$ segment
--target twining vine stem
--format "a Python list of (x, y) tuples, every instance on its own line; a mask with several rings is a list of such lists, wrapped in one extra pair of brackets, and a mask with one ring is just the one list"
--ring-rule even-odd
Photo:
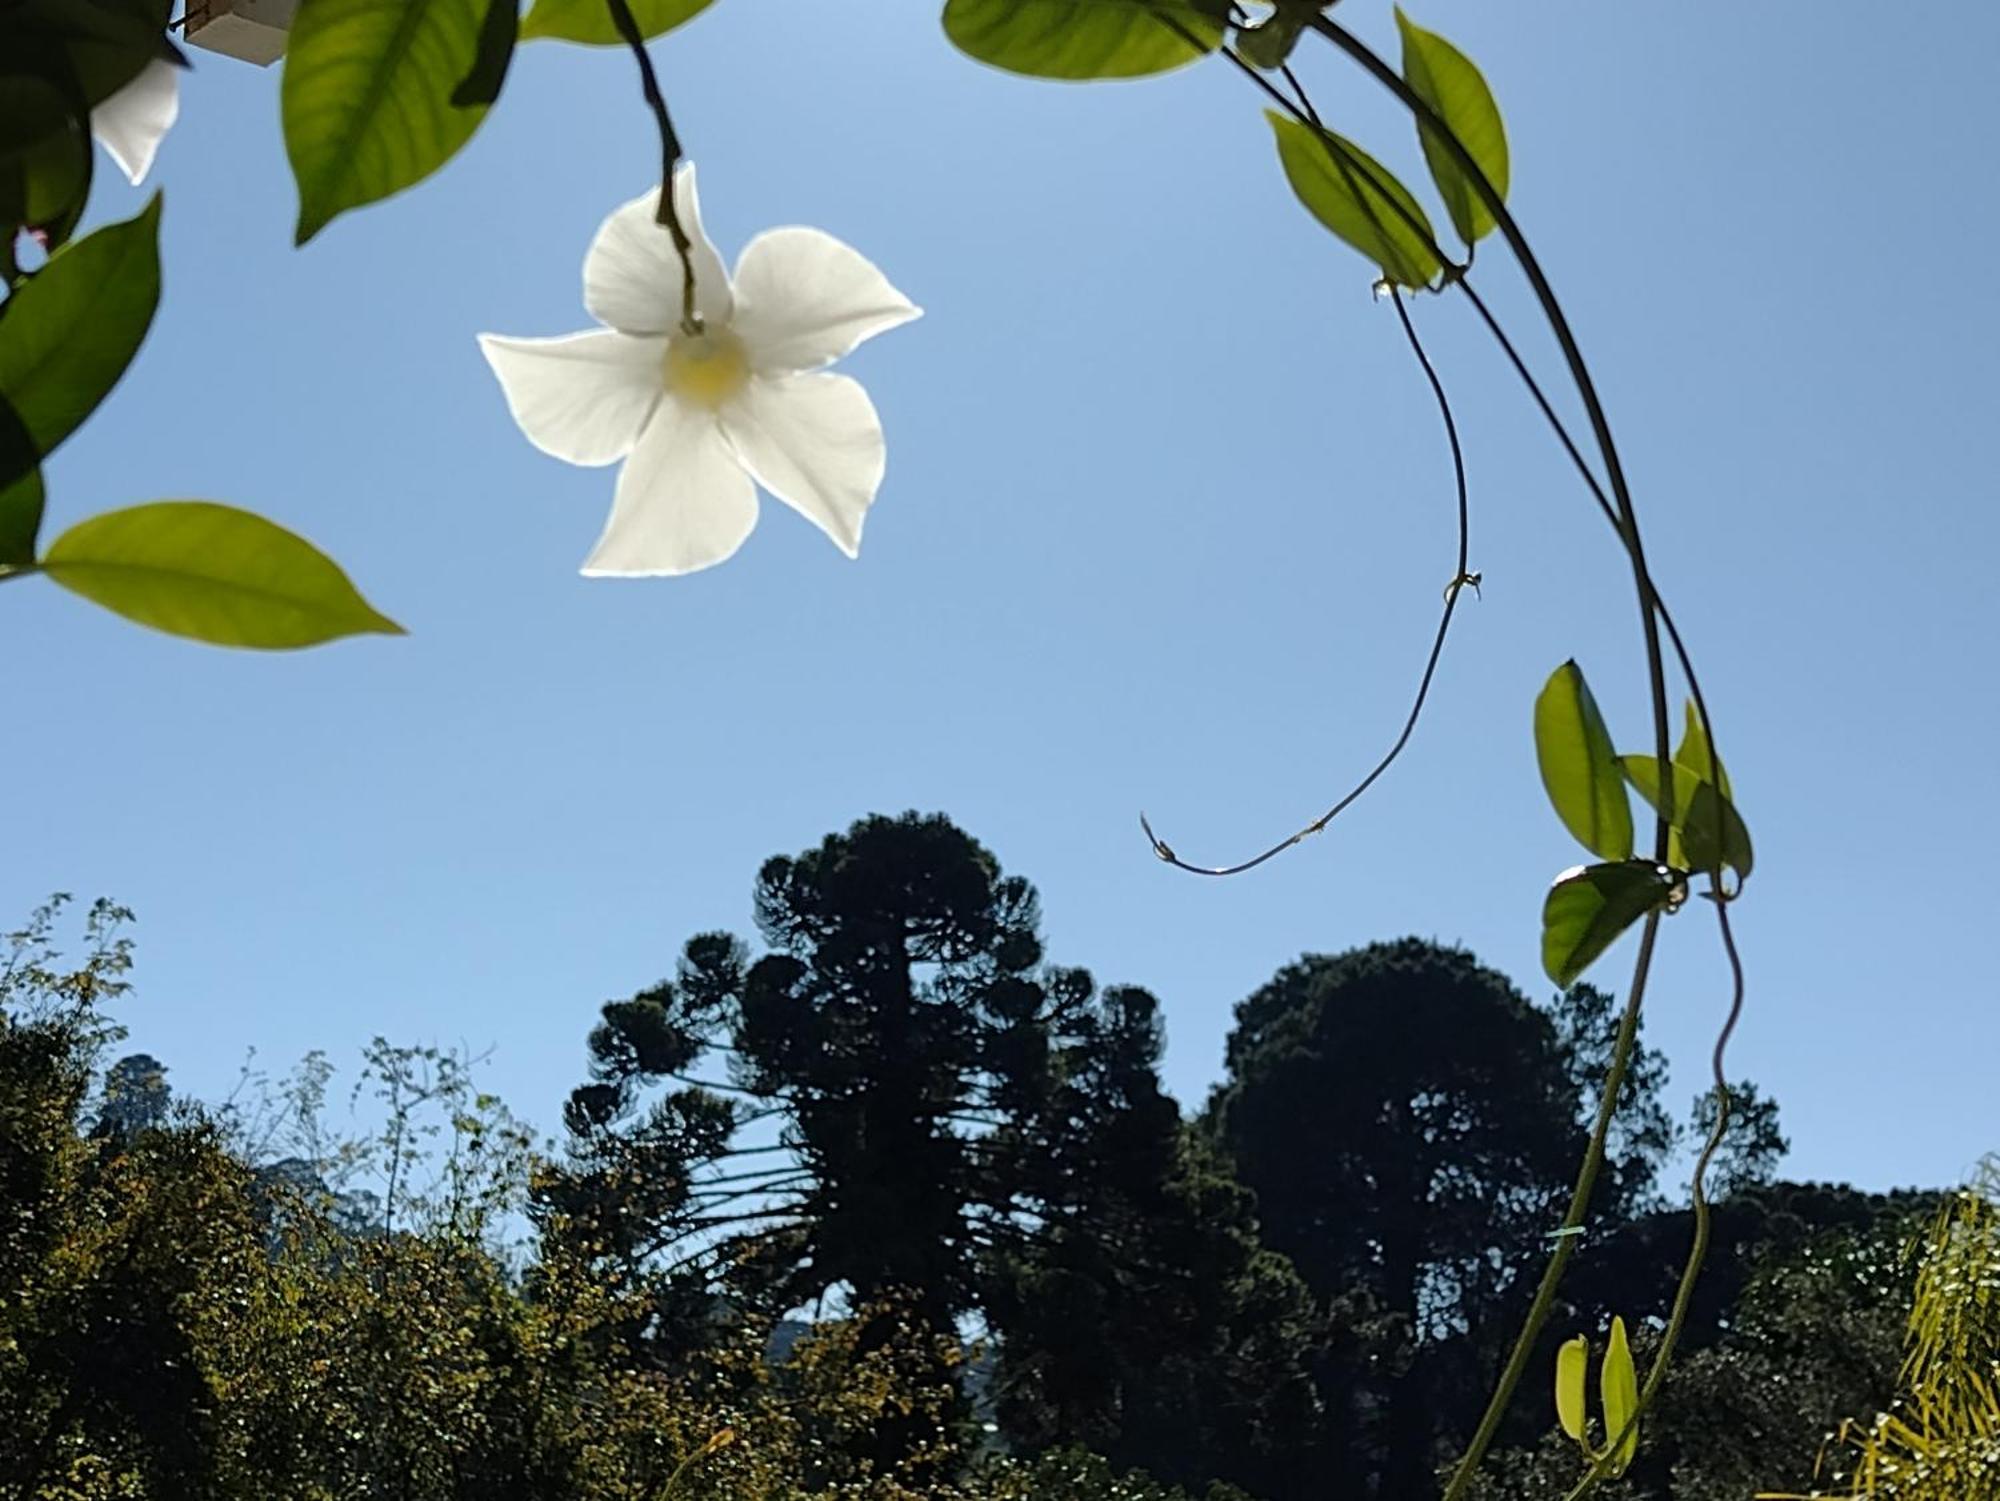
[(1431, 387), (1443, 421), (1453, 463), (1456, 492), (1457, 548), (1453, 575), (1445, 589), (1443, 607), (1413, 703), (1396, 739), (1378, 763), (1348, 792), (1309, 825), (1252, 858), (1228, 867), (1203, 867), (1183, 860), (1156, 834), (1143, 812), (1140, 817), (1141, 826), (1159, 858), (1181, 870), (1208, 876), (1236, 875), (1262, 864), (1323, 829), (1367, 791), (1399, 757), (1411, 739), (1428, 698), (1462, 591), (1479, 583), (1478, 576), (1469, 571), (1469, 497), (1464, 455), (1452, 408), (1438, 372), (1421, 343), (1400, 288), (1391, 287), (1389, 294), (1408, 342)]
[[(1373, 198), (1385, 201), (1445, 268), (1444, 284), (1456, 283), (1502, 348), (1620, 540), (1631, 564), (1644, 630), (1660, 796), (1656, 809), (1656, 860), (1665, 865), (1674, 813), (1662, 627), (1683, 672), (1709, 749), (1708, 781), (1720, 787), (1720, 761), (1708, 708), (1685, 643), (1649, 573), (1630, 490), (1601, 399), (1558, 298), (1502, 197), (1448, 123), (1362, 42), (1321, 14), (1307, 24), (1386, 87), (1445, 148), (1494, 219), (1518, 261), (1559, 344), (1586, 412), (1610, 482), (1609, 497), (1519, 353), (1466, 275), (1436, 244), (1428, 229), (1327, 131), (1289, 66), (1280, 71), (1299, 98), (1296, 104), (1226, 44), (1221, 51), (1245, 76), (1291, 117), (1312, 127), (1356, 200), (1381, 232)], [(1636, 1026), (1660, 914), (1655, 910), (1645, 921), (1633, 981), (1590, 1145), (1580, 1169), (1577, 1190), (1528, 1315), (1481, 1421), (1447, 1488), (1445, 1501), (1464, 1501), (1553, 1309), (1555, 1291), (1581, 1231), (1591, 1188), (1603, 1162), (1610, 1118), (1636, 1043)], [(1722, 1062), (1743, 1003), (1744, 979), (1726, 908), (1731, 897), (1717, 872), (1711, 893), (1732, 975), (1732, 1002), (1711, 1060), (1718, 1114), (1695, 1167), (1692, 1191), (1695, 1230), (1666, 1331), (1627, 1431), (1655, 1398), (1687, 1316), (1696, 1277), (1705, 1258), (1711, 1229), (1704, 1177), (1727, 1129), (1731, 1099)], [(1212, 874), (1250, 868), (1320, 829), (1386, 768), (1378, 767), (1356, 792), (1315, 823), (1249, 863), (1216, 871), (1183, 863), (1146, 827), (1158, 855), (1183, 868)], [(1571, 1501), (1587, 1492), (1608, 1469), (1622, 1433), (1571, 1493)], [(1206, 52), (1177, 21), (1167, 24)], [(1357, 173), (1366, 177), (1374, 195), (1358, 190)], [(1395, 749), (1399, 751), (1414, 725), (1413, 715)]]
[[(1311, 18), (1311, 28), (1359, 64), (1437, 135), (1484, 203), (1523, 270), (1562, 349), (1603, 458), (1641, 606), (1653, 709), (1660, 794), (1656, 825), (1656, 858), (1664, 865), (1673, 806), (1667, 787), (1672, 780), (1664, 667), (1659, 626), (1664, 609), (1646, 563), (1634, 505), (1605, 411), (1575, 336), (1539, 262), (1496, 188), (1443, 118), (1375, 54), (1343, 28), (1322, 15)], [(1727, 896), (1718, 882), (1712, 895), (1733, 980), (1731, 1009), (1712, 1058), (1717, 1104), (1717, 1117), (1695, 1170), (1692, 1190), (1695, 1231), (1666, 1332), (1630, 1423), (1648, 1408), (1664, 1380), (1669, 1357), (1685, 1323), (1696, 1277), (1706, 1256), (1711, 1227), (1704, 1173), (1727, 1129), (1730, 1099), (1722, 1061), (1743, 1002), (1743, 975), (1727, 913)], [(1553, 1280), (1545, 1275), (1549, 1300), (1538, 1299), (1494, 1394), (1480, 1432), (1462, 1457), (1445, 1494), (1445, 1501), (1462, 1501), (1491, 1442), (1498, 1420), (1518, 1386), (1528, 1351), (1546, 1323), (1553, 1300)], [(1670, 631), (1709, 743), (1709, 779), (1720, 787), (1720, 762), (1706, 708), (1677, 630)], [(1658, 914), (1650, 914), (1634, 985), (1636, 994), (1650, 965), (1652, 932)], [(1550, 1263), (1557, 1279), (1572, 1236), (1563, 1236)], [(1576, 1487), (1579, 1498), (1603, 1472), (1601, 1463)], [(1595, 1140), (1588, 1156), (1602, 1157), (1602, 1142)], [(1630, 1052), (1631, 1042), (1621, 1036), (1621, 1053)], [(1614, 1056), (1614, 1070), (1622, 1076), (1621, 1059)], [(1615, 1091), (1607, 1090), (1607, 1101), (1615, 1104)]]
[(1668, 1322), (1633, 1411), (1618, 1434), (1607, 1434), (1606, 1447), (1564, 1499), (1578, 1501), (1606, 1475), (1613, 1458), (1655, 1399), (1665, 1379), (1671, 1357), (1684, 1330), (1696, 1279), (1706, 1258), (1711, 1232), (1711, 1216), (1705, 1181), (1707, 1171), (1727, 1131), (1730, 1094), (1725, 1075), (1726, 1049), (1740, 1018), (1745, 998), (1745, 978), (1728, 911), (1728, 896), (1718, 888), (1707, 894), (1716, 906), (1720, 935), (1732, 976), (1731, 1006), (1711, 1052), (1711, 1073), (1718, 1106), (1717, 1115), (1695, 1165), (1691, 1188), (1695, 1225), (1690, 1254), (1684, 1266)]
[(695, 281), (691, 239), (680, 220), (674, 200), (674, 175), (684, 154), (642, 32), (626, 0), (605, 0), (613, 23), (635, 58), (640, 72), (643, 95), (655, 118), (661, 142), (662, 164), (657, 221), (667, 228), (682, 266), (683, 275), (681, 327), (686, 334), (698, 335), (704, 326), (695, 305)]

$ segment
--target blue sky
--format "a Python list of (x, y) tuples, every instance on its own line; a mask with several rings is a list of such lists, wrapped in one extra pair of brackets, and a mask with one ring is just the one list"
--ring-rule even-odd
[[(275, 73), (201, 53), (164, 153), (166, 294), (152, 337), (116, 395), (50, 467), (51, 525), (145, 498), (210, 497), (260, 509), (322, 543), (411, 635), (264, 658), (147, 635), (34, 581), (0, 593), (12, 729), (0, 914), (60, 887), (137, 907), (141, 982), (126, 1019), (185, 1091), (223, 1093), (250, 1045), (273, 1067), (320, 1046), (347, 1060), (370, 1035), (494, 1048), (489, 1084), (545, 1126), (579, 1074), (594, 1007), (669, 973), (684, 937), (720, 925), (746, 931), (755, 868), (873, 810), (944, 809), (1042, 889), (1052, 957), (1156, 990), (1170, 1018), (1169, 1082), (1192, 1103), (1215, 1075), (1231, 1006), (1290, 958), (1412, 932), (1464, 944), (1539, 995), (1538, 909), (1548, 877), (1578, 859), (1536, 782), (1529, 709), (1546, 673), (1574, 654), (1632, 749), (1646, 736), (1636, 614), (1614, 543), (1460, 303), (1417, 308), (1456, 400), (1472, 467), (1477, 600), (1464, 611), (1417, 742), (1385, 781), (1323, 838), (1246, 878), (1209, 883), (1159, 866), (1136, 831), (1140, 808), (1192, 859), (1238, 858), (1316, 812), (1381, 752), (1405, 709), (1452, 559), (1449, 475), (1431, 400), (1364, 268), (1290, 199), (1251, 91), (1220, 64), (1149, 83), (1068, 87), (992, 74), (951, 52), (927, 6), (725, 0), (655, 49), (724, 257), (769, 224), (815, 223), (862, 248), (928, 313), (852, 358), (888, 429), (890, 470), (856, 564), (778, 505), (730, 564), (682, 581), (586, 581), (575, 572), (608, 507), (612, 475), (544, 459), (514, 429), (473, 335), (580, 329), (580, 258), (601, 216), (645, 187), (658, 155), (628, 56), (541, 42), (520, 55), (500, 108), (442, 175), (293, 249)], [(1798, 1175), (1881, 1184), (1951, 1180), (1999, 1142), (2000, 991), (1978, 944), (1992, 931), (2000, 816), (1985, 786), (1996, 739), (1991, 425), (2000, 378), (2000, 295), (1975, 262), (1999, 231), (1986, 105), (2000, 11), (1960, 0), (1909, 24), (1806, 3), (1654, 7), (1435, 0), (1414, 13), (1481, 61), (1510, 121), (1515, 202), (1595, 362), (1644, 512), (1654, 564), (1697, 654), (1760, 862), (1738, 916), (1752, 992), (1731, 1064), (1780, 1098)], [(1710, 925), (1694, 910), (1670, 923), (1647, 1026), (1691, 1097), (1727, 995)], [(1321, 110), (1414, 182), (1423, 176), (1409, 126), (1338, 58), (1304, 50)], [(1496, 244), (1478, 275), (1553, 379), (1552, 351)], [(1387, 5), (1350, 0), (1346, 20), (1393, 50)], [(100, 214), (138, 207), (104, 175)], [(1629, 944), (1594, 977), (1622, 986)]]

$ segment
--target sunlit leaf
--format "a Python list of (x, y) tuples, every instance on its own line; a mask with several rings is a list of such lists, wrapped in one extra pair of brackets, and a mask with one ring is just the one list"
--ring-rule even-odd
[(1012, 72), (1050, 79), (1079, 80), (1137, 77), (1174, 69), (1213, 51), (1220, 44), (1227, 7), (1218, 0), (947, 0), (943, 14), (944, 30), (954, 45), (975, 59)]
[(1432, 248), (1435, 242), (1428, 218), (1413, 196), (1386, 169), (1351, 142), (1331, 132), (1322, 132), (1273, 111), (1267, 111), (1287, 178), (1300, 201), (1328, 229), (1377, 265), (1386, 280), (1411, 288), (1428, 286), (1443, 268)]
[(1570, 659), (1550, 676), (1534, 707), (1534, 731), (1538, 765), (1549, 800), (1572, 835), (1589, 850), (1606, 860), (1623, 861), (1633, 855), (1633, 826), (1624, 775), (1600, 711), (1577, 663)]
[(1586, 1382), (1588, 1355), (1588, 1341), (1581, 1335), (1565, 1342), (1558, 1350), (1555, 1383), (1555, 1399), (1559, 1422), (1564, 1432), (1573, 1439), (1582, 1442), (1586, 1433)]
[(1710, 741), (1702, 726), (1700, 714), (1692, 698), (1686, 702), (1684, 734), (1674, 754), (1674, 762), (1691, 770), (1701, 779), (1714, 782), (1726, 797), (1733, 800), (1733, 789), (1726, 769), (1714, 755)]
[(284, 136), (300, 199), (295, 241), (303, 244), (339, 213), (384, 198), (429, 176), (465, 144), (484, 117), (485, 108), (454, 106), (451, 96), (473, 71), (487, 9), (484, 0), (302, 0), (290, 33), (281, 93)]
[(1544, 901), (1542, 951), (1545, 972), (1560, 986), (1567, 988), (1635, 921), (1667, 903), (1674, 890), (1668, 873), (1651, 861), (1632, 860), (1571, 869), (1557, 878)]
[[(1478, 68), (1449, 41), (1412, 23), (1399, 7), (1396, 16), (1403, 43), (1403, 76), (1408, 85), (1441, 118), (1503, 200), (1509, 188), (1509, 154), (1503, 121), (1493, 96)], [(1420, 123), (1420, 140), (1431, 174), (1459, 235), (1470, 245), (1494, 228), (1496, 220), (1438, 131)]]
[(486, 11), (481, 26), (477, 49), (471, 70), (452, 93), (451, 102), (457, 108), (489, 106), (498, 99), (513, 56), (520, 23), (519, 0), (486, 0)]
[[(1732, 802), (1690, 766), (1677, 761), (1673, 764), (1674, 800), (1670, 829), (1670, 862), (1684, 869), (1711, 872), (1727, 867), (1746, 879), (1754, 865), (1754, 853), (1747, 827)], [(1620, 759), (1624, 776), (1656, 811), (1660, 806), (1657, 757), (1630, 753)]]
[(1267, 71), (1275, 71), (1285, 65), (1305, 29), (1319, 12), (1319, 0), (1290, 0), (1290, 3), (1279, 3), (1261, 20), (1248, 24), (1239, 24), (1233, 38), (1233, 47), (1238, 56)]
[(132, 220), (105, 226), (51, 256), (43, 270), (15, 290), (0, 321), (0, 399), (10, 407), (37, 454), (47, 456), (91, 413), (125, 370), (148, 330), (159, 296), (158, 230), (162, 201), (157, 194), (143, 212)]
[[(617, 45), (623, 41), (611, 20), (606, 0), (537, 0), (521, 25), (522, 39), (550, 38), (595, 45)], [(643, 36), (649, 39), (670, 31), (706, 9), (713, 0), (630, 0), (630, 8)]]
[(1613, 1317), (1609, 1341), (1600, 1376), (1601, 1396), (1604, 1412), (1607, 1442), (1613, 1445), (1612, 1458), (1608, 1473), (1615, 1477), (1623, 1474), (1637, 1451), (1639, 1424), (1634, 1420), (1638, 1409), (1638, 1384), (1634, 1364), (1622, 1318)]
[(304, 540), (255, 514), (209, 502), (169, 500), (104, 514), (86, 520), (58, 537), (40, 562), (52, 581), (114, 612), (155, 629), (219, 645), (272, 649), (297, 648), (364, 633), (402, 634), (401, 628), (369, 606), (337, 564)]

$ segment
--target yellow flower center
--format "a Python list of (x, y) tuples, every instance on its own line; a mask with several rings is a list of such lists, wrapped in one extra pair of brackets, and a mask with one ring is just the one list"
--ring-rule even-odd
[(744, 387), (751, 371), (741, 340), (726, 328), (672, 337), (664, 360), (664, 380), (669, 391), (691, 402), (714, 410)]

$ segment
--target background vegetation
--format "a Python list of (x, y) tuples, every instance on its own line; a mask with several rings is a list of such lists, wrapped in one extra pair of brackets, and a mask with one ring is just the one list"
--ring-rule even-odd
[[(944, 817), (871, 818), (757, 874), (757, 936), (693, 935), (670, 979), (599, 1009), (560, 1145), (540, 1147), (457, 1055), (375, 1042), (351, 1090), (364, 1109), (336, 1112), (323, 1057), (210, 1105), (175, 1099), (161, 1061), (117, 1050), (131, 956), (123, 911), (101, 903), (83, 918), (77, 958), (59, 956), (60, 903), (31, 916), (0, 970), (0, 1494), (12, 1497), (1173, 1497), (1425, 1496), (1479, 1414), (1587, 1126), (1617, 1005), (1588, 985), (1534, 1002), (1467, 953), (1411, 938), (1297, 961), (1239, 1004), (1222, 1084), (1192, 1111), (1159, 1087), (1163, 1031), (1154, 999), (1045, 956), (1035, 891)], [(1894, 1410), (1914, 1269), (1905, 1248), (1935, 1209), (1983, 1200), (1782, 1182), (1777, 1108), (1747, 1083), (1720, 1177), (1716, 1243), (1678, 1364), (1618, 1496), (1720, 1499), (1808, 1486), (1841, 1419)], [(1702, 1114), (1677, 1111), (1660, 1058), (1644, 1051), (1549, 1344), (1627, 1318), (1642, 1358), (1674, 1294), (1689, 1218), (1662, 1195)], [(1545, 1392), (1520, 1406), (1482, 1497), (1560, 1498), (1578, 1471)], [(1930, 1362), (1987, 1325), (1931, 1322)]]

